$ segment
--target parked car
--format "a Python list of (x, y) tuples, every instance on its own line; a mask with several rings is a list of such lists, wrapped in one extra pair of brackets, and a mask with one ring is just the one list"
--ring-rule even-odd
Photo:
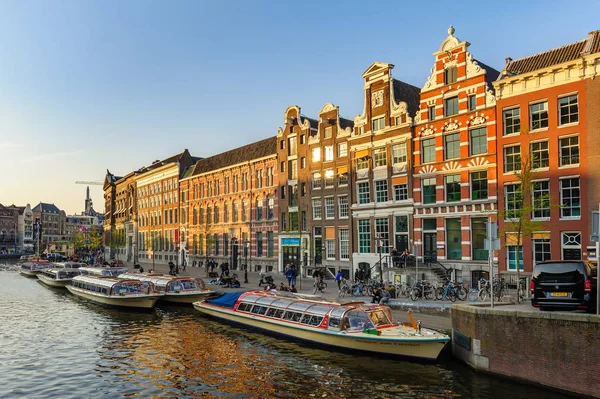
[(536, 264), (534, 268), (530, 285), (532, 305), (543, 310), (555, 308), (583, 309), (589, 311), (595, 311), (596, 304), (597, 276), (597, 263), (589, 261), (547, 261)]

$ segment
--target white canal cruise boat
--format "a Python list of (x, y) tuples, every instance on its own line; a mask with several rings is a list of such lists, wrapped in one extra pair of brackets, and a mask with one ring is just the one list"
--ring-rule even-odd
[(65, 286), (72, 294), (100, 304), (130, 308), (152, 308), (156, 302), (163, 294), (155, 293), (152, 286), (143, 286), (139, 280), (131, 280), (119, 279), (115, 277), (102, 277), (87, 275), (82, 275), (73, 278), (71, 285)]
[(49, 286), (63, 288), (70, 284), (73, 278), (77, 276), (81, 275), (81, 271), (77, 269), (63, 268), (55, 268), (51, 269), (42, 270), (38, 275), (37, 273), (37, 278), (43, 283)]
[(32, 260), (28, 261), (22, 264), (20, 268), (20, 274), (29, 277), (36, 277), (38, 273), (42, 271), (53, 267), (53, 263), (49, 262), (50, 261), (40, 259)]
[(195, 279), (191, 277), (183, 276), (175, 276), (159, 274), (123, 274), (119, 275), (120, 279), (140, 280), (143, 284), (151, 283), (156, 291), (164, 295), (160, 299), (160, 301), (183, 304), (191, 304), (214, 294), (216, 292), (206, 288), (202, 278)]
[(449, 337), (439, 332), (423, 328), (415, 323), (397, 324), (392, 322), (392, 311), (387, 305), (356, 303), (342, 304), (301, 298), (293, 294), (277, 293), (266, 291), (243, 292), (227, 293), (215, 298), (210, 298), (193, 304), (196, 310), (213, 317), (237, 323), (293, 338), (342, 349), (394, 355), (431, 360), (436, 359), (446, 343), (450, 341)]
[(128, 273), (128, 269), (124, 267), (81, 267), (82, 275), (98, 276), (111, 277), (116, 277), (122, 274)]

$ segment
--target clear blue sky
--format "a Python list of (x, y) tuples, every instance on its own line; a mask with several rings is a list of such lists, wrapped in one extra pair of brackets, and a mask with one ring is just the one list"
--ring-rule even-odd
[[(339, 106), (342, 115), (351, 119), (363, 110), (362, 73), (375, 60), (395, 64), (394, 77), (422, 87), (434, 62), (432, 54), (446, 37), (449, 24), (454, 25), (458, 39), (469, 41), (474, 57), (500, 70), (506, 57), (518, 58), (585, 38), (589, 31), (600, 29), (600, 1), (592, 0), (574, 3), (552, 0), (487, 2), (479, 1), (339, 1), (151, 1), (17, 0), (0, 2), (0, 158), (2, 166), (0, 194), (1, 204), (50, 202), (70, 213), (82, 212), (85, 187), (73, 184), (77, 180), (103, 180), (107, 167), (118, 176), (188, 148), (194, 156), (208, 156), (276, 134), (283, 121), (283, 112), (290, 104), (300, 105), (304, 114), (315, 117), (325, 103), (331, 102)], [(95, 209), (104, 210), (102, 186), (91, 186)]]

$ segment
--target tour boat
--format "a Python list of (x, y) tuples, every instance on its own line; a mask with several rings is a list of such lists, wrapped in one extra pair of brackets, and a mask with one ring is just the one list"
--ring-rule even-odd
[(342, 349), (431, 360), (435, 360), (450, 338), (439, 332), (423, 328), (411, 318), (411, 323), (399, 324), (393, 323), (391, 310), (387, 305), (356, 303), (343, 304), (316, 300), (310, 300), (298, 295), (267, 291), (250, 291), (224, 294), (218, 297), (193, 303), (195, 309), (209, 316), (257, 328), (296, 339)]
[(63, 288), (70, 284), (73, 278), (77, 276), (81, 275), (81, 271), (76, 268), (53, 268), (44, 270), (37, 274), (37, 278), (43, 283), (49, 286)]
[(116, 277), (122, 274), (128, 273), (128, 269), (124, 267), (81, 267), (82, 275), (98, 276), (111, 277)]
[(78, 269), (86, 266), (86, 264), (85, 263), (70, 261), (66, 261), (68, 262), (55, 262), (53, 268), (55, 269), (59, 268), (68, 269)]
[(88, 275), (81, 275), (73, 278), (71, 284), (65, 287), (73, 294), (91, 301), (102, 304), (120, 307), (135, 308), (152, 308), (156, 302), (162, 295), (154, 292), (152, 286), (144, 287), (139, 280), (131, 280), (119, 279), (115, 277), (103, 277)]
[(46, 260), (41, 259), (37, 259), (34, 261), (29, 261), (22, 264), (20, 270), (20, 274), (29, 277), (34, 277), (43, 270), (48, 269), (53, 267), (52, 263)]
[(176, 276), (157, 274), (122, 274), (118, 276), (121, 279), (139, 280), (144, 284), (151, 283), (158, 292), (164, 294), (160, 299), (160, 301), (183, 304), (191, 304), (215, 293), (214, 291), (206, 288), (202, 279), (195, 279), (191, 277), (181, 276)]

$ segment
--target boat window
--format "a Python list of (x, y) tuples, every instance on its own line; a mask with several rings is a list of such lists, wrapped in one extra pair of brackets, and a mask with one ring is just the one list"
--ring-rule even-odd
[(255, 314), (264, 315), (266, 312), (267, 308), (266, 306), (254, 305), (251, 312)]
[(302, 313), (298, 312), (288, 311), (286, 311), (283, 317), (284, 320), (288, 320), (294, 322), (299, 322), (302, 316)]
[(171, 292), (177, 292), (182, 291), (183, 288), (182, 285), (178, 282), (175, 283), (170, 285), (168, 291)]
[(312, 305), (306, 310), (309, 312), (313, 314), (322, 315), (326, 315), (332, 308), (330, 307), (318, 305)]
[(197, 289), (197, 287), (194, 281), (183, 281), (182, 284), (184, 290), (193, 290)]
[(368, 313), (369, 316), (375, 326), (379, 326), (384, 325), (391, 324), (390, 319), (389, 321), (388, 315), (385, 314), (383, 310), (377, 310)]
[(259, 297), (251, 295), (250, 295), (243, 297), (243, 301), (248, 303), (252, 303), (253, 304)]
[(328, 326), (329, 328), (338, 329), (340, 328), (341, 319), (338, 317), (330, 317), (329, 319)]
[(323, 319), (323, 316), (314, 315), (308, 314), (304, 314), (301, 321), (302, 324), (307, 324), (312, 326), (316, 326), (320, 325)]
[(373, 328), (375, 327), (373, 323), (369, 317), (364, 311), (360, 310), (352, 310), (347, 313), (348, 323), (348, 328), (351, 330), (361, 330), (367, 328)]
[(290, 304), (288, 308), (290, 310), (296, 310), (302, 312), (303, 312), (311, 306), (313, 305), (311, 303), (303, 302), (295, 302), (291, 304)]
[(261, 298), (255, 303), (260, 304), (266, 306), (270, 306), (276, 299), (277, 298), (268, 297), (264, 297), (262, 298)]
[(238, 305), (238, 310), (241, 311), (248, 311), (254, 305), (246, 303), (243, 302)]
[(272, 308), (273, 307), (278, 307), (284, 309), (286, 309), (292, 302), (291, 300), (285, 299), (278, 299), (271, 303)]
[(266, 315), (269, 317), (277, 318), (281, 318), (281, 315), (282, 317), (284, 311), (283, 309), (271, 308), (270, 308), (267, 313)]
[(333, 308), (330, 314), (330, 317), (336, 317), (341, 319), (341, 318), (343, 315), (347, 310), (347, 308)]

